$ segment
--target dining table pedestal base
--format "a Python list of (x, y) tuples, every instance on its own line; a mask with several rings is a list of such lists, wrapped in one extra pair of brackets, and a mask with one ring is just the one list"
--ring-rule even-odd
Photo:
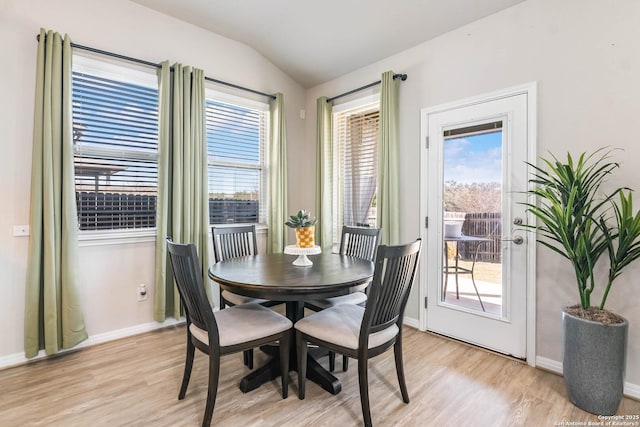
[[(278, 378), (281, 374), (278, 349), (277, 347), (265, 347), (260, 349), (270, 355), (270, 358), (266, 364), (245, 376), (241, 381), (239, 387), (242, 392), (246, 393), (259, 387), (260, 385)], [(307, 357), (307, 378), (320, 386), (331, 394), (336, 395), (341, 392), (342, 388), (341, 382), (321, 365), (310, 353)], [(290, 367), (290, 371), (297, 371), (297, 363), (294, 360)]]

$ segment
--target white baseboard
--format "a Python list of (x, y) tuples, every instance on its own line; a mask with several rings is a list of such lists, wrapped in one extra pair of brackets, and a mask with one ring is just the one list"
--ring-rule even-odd
[[(563, 374), (562, 362), (557, 361), (539, 356), (536, 356), (536, 367), (555, 373), (562, 376)], [(625, 382), (623, 392), (625, 396), (636, 399), (636, 400), (640, 400), (640, 385), (634, 384), (629, 382)]]
[(403, 322), (403, 324), (414, 328), (419, 329), (419, 320), (417, 319), (412, 318), (404, 317)]
[(634, 384), (627, 382), (625, 382), (624, 393), (627, 396), (633, 398), (637, 400), (640, 400), (640, 385)]
[(561, 376), (563, 375), (562, 363), (554, 360), (539, 356), (536, 356), (536, 367), (555, 373)]
[[(138, 325), (91, 336), (86, 340), (72, 348), (61, 350), (58, 354), (63, 354), (63, 353), (111, 341), (118, 339), (132, 336), (162, 328), (181, 324), (186, 321), (183, 319), (177, 320), (173, 319), (169, 319), (162, 322), (152, 322)], [(7, 368), (46, 358), (47, 356), (44, 350), (40, 350), (38, 354), (32, 358), (26, 358), (23, 353), (16, 353), (0, 357), (0, 369)]]

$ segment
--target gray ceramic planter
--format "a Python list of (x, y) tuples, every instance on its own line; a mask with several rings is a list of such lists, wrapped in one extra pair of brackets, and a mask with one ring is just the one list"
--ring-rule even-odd
[(619, 324), (605, 325), (601, 323), (582, 319), (562, 311), (563, 325), (563, 370), (564, 380), (570, 401), (578, 407), (593, 414), (606, 415), (612, 415), (616, 413), (622, 398), (623, 393), (626, 359), (628, 324), (627, 320)]

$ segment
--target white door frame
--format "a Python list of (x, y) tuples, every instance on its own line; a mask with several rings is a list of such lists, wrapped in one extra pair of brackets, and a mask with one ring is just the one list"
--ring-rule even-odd
[[(473, 105), (516, 95), (527, 94), (527, 127), (528, 147), (527, 154), (529, 163), (536, 166), (537, 154), (537, 113), (536, 109), (537, 103), (537, 82), (532, 82), (525, 84), (436, 106), (421, 109), (421, 156), (420, 179), (421, 187), (427, 182), (428, 142), (424, 136), (428, 134), (428, 115), (431, 114)], [(527, 363), (535, 367), (536, 351), (536, 274), (535, 270), (536, 254), (536, 246), (534, 237), (532, 244), (527, 245), (527, 271), (526, 296), (527, 300), (526, 315), (526, 351)], [(419, 316), (419, 330), (427, 331), (427, 318), (424, 306), (427, 295), (427, 262), (423, 259), (420, 266), (420, 275), (419, 298), (420, 305)], [(421, 195), (420, 227), (422, 237), (426, 242), (427, 236), (427, 230), (425, 226), (425, 219), (428, 215), (426, 198)], [(527, 172), (529, 176), (533, 170), (530, 165)], [(529, 202), (536, 202), (529, 195)]]

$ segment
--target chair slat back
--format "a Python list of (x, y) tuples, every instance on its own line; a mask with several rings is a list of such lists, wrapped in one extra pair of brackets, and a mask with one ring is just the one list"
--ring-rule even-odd
[(418, 265), (421, 249), (421, 238), (407, 245), (393, 246), (380, 245), (377, 251), (373, 281), (371, 285), (361, 330), (361, 344), (366, 335), (382, 330), (397, 322), (400, 328), (405, 308)]
[(225, 260), (242, 256), (255, 255), (258, 253), (257, 246), (256, 232), (255, 225), (247, 226), (225, 227), (212, 227), (212, 231), (214, 254), (215, 263)]
[(167, 239), (167, 244), (170, 261), (176, 284), (186, 313), (187, 321), (204, 330), (209, 332), (210, 347), (214, 344), (219, 345), (217, 325), (205, 291), (203, 280), (196, 247), (194, 244), (181, 244), (175, 243)]
[(375, 228), (355, 227), (343, 226), (339, 253), (343, 255), (353, 256), (359, 258), (371, 261), (373, 261), (375, 257), (377, 248), (379, 244), (381, 233), (381, 229)]

